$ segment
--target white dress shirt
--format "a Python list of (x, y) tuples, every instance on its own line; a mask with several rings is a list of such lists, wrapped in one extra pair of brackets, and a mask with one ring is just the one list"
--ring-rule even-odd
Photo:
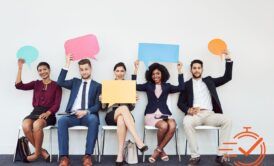
[(73, 105), (72, 110), (73, 111), (79, 110), (81, 109), (82, 95), (84, 82), (87, 82), (86, 87), (86, 91), (85, 96), (86, 94), (85, 101), (86, 99), (85, 104), (85, 110), (89, 109), (88, 108), (88, 96), (90, 85), (91, 79), (85, 80), (82, 79), (82, 82), (78, 91), (78, 93)]
[(209, 90), (207, 86), (203, 81), (201, 78), (199, 79), (192, 79), (193, 83), (193, 94), (194, 96), (193, 107), (199, 107), (200, 109), (213, 110), (212, 101), (212, 99)]

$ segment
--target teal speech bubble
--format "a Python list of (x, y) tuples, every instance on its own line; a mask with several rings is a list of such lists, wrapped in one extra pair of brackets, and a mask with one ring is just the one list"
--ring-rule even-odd
[(29, 66), (31, 65), (31, 63), (35, 61), (38, 57), (39, 53), (37, 49), (35, 47), (31, 46), (24, 46), (20, 48), (17, 52), (17, 58), (20, 59), (24, 59), (26, 64)]

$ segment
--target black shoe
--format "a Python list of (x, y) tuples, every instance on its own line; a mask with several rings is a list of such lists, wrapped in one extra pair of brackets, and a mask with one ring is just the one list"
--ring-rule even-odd
[(233, 166), (233, 165), (229, 160), (229, 158), (222, 156), (217, 156), (215, 160), (216, 162), (220, 164), (220, 166)]
[(197, 166), (198, 165), (200, 161), (200, 157), (195, 157), (197, 158), (190, 158), (189, 163), (188, 161), (188, 166)]
[(142, 153), (148, 150), (148, 147), (149, 146), (145, 145), (141, 148), (139, 148), (136, 144), (136, 146)]
[(116, 166), (121, 166), (125, 165), (125, 162), (124, 161), (120, 162), (116, 162), (118, 161), (115, 162)]

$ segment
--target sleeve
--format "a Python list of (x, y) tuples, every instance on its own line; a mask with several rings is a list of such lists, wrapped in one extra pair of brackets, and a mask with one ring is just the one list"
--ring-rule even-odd
[(53, 114), (54, 114), (59, 110), (62, 96), (62, 88), (59, 86), (57, 86), (55, 93), (55, 97), (54, 104), (50, 107), (49, 111)]
[(224, 75), (222, 77), (214, 78), (213, 77), (213, 82), (214, 82), (216, 87), (218, 87), (228, 82), (232, 79), (232, 72), (233, 62), (231, 61), (227, 61), (226, 63), (226, 67)]
[(99, 101), (99, 97), (101, 93), (101, 84), (99, 84), (99, 86), (97, 88), (95, 99), (95, 104), (92, 106), (88, 108), (88, 112), (91, 114), (96, 113), (100, 110), (101, 106), (101, 102)]
[(16, 84), (15, 85), (16, 89), (25, 90), (33, 90), (35, 85), (35, 82), (37, 81), (34, 81), (24, 84), (22, 81)]
[(73, 85), (73, 79), (67, 80), (65, 80), (68, 70), (67, 70), (63, 68), (60, 73), (58, 78), (57, 83), (58, 85), (67, 89), (71, 90)]
[(170, 93), (176, 93), (184, 90), (185, 87), (184, 82), (184, 78), (183, 74), (179, 74), (178, 76), (178, 80), (179, 84), (178, 86), (171, 85), (170, 88)]
[[(146, 91), (146, 89), (147, 83), (143, 84), (136, 84), (136, 90), (139, 91)], [(137, 75), (132, 75), (132, 80), (137, 80)]]
[(185, 90), (180, 93), (177, 105), (181, 110), (182, 111), (186, 114), (187, 114), (187, 112), (190, 107), (188, 104), (187, 99), (187, 93)]

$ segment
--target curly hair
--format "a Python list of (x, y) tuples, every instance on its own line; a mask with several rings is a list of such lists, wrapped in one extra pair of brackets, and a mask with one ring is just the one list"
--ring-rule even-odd
[(146, 71), (145, 76), (146, 80), (149, 82), (155, 83), (153, 79), (152, 78), (152, 74), (154, 70), (158, 69), (161, 73), (161, 82), (165, 83), (170, 77), (170, 75), (166, 67), (165, 66), (158, 63), (154, 63), (150, 65), (148, 70)]

